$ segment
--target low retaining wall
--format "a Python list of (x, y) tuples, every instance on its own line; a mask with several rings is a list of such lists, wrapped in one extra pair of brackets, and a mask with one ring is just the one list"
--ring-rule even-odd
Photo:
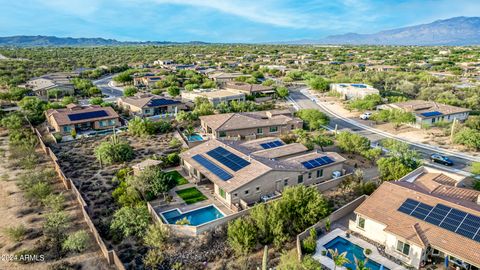
[(363, 194), (362, 196), (345, 205), (332, 213), (327, 217), (321, 220), (304, 231), (297, 235), (296, 244), (297, 247), (298, 259), (301, 260), (303, 256), (301, 245), (302, 241), (310, 235), (310, 229), (314, 229), (318, 232), (324, 228), (327, 218), (332, 223), (348, 215), (354, 211), (368, 196)]
[(333, 188), (335, 188), (340, 184), (341, 184), (343, 180), (352, 175), (351, 173), (349, 174), (347, 174), (338, 178), (333, 179), (322, 182), (315, 185), (312, 185), (312, 187), (316, 187), (319, 192), (323, 192), (329, 190)]
[(55, 171), (67, 190), (71, 190), (75, 196), (78, 203), (81, 209), (82, 214), (86, 224), (93, 235), (102, 253), (107, 260), (110, 265), (114, 265), (117, 269), (122, 270), (126, 269), (114, 250), (109, 250), (98, 232), (89, 214), (88, 207), (83, 198), (81, 194), (76, 187), (71, 179), (67, 178), (63, 172), (58, 162), (58, 159), (51, 149), (45, 145), (41, 135), (37, 129), (30, 125), (31, 129), (36, 135), (38, 137), (40, 146), (45, 153), (45, 154), (49, 156), (54, 164)]

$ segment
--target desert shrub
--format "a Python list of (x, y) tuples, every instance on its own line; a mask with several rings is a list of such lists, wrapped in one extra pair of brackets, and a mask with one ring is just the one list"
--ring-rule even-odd
[(329, 119), (327, 115), (326, 114), (315, 109), (302, 109), (297, 112), (297, 116), (303, 120), (306, 127), (310, 130), (317, 130), (321, 129), (329, 123)]
[(61, 194), (56, 194), (58, 195), (52, 194), (48, 194), (42, 201), (43, 205), (52, 211), (57, 212), (63, 210), (65, 201), (65, 197)]
[(133, 148), (126, 142), (119, 142), (114, 136), (111, 141), (107, 141), (103, 142), (94, 150), (96, 158), (103, 164), (107, 164), (107, 165), (115, 163), (128, 161), (133, 159), (134, 155)]
[(23, 240), (27, 231), (24, 225), (22, 224), (23, 225), (14, 226), (5, 228), (3, 231), (6, 237), (10, 239), (11, 241), (18, 242), (22, 240)]
[(62, 245), (62, 249), (65, 251), (76, 252), (82, 252), (88, 248), (89, 242), (89, 236), (87, 232), (83, 230), (80, 230), (68, 236), (66, 240), (64, 241)]
[(52, 189), (50, 185), (48, 183), (44, 182), (39, 182), (29, 186), (26, 190), (25, 197), (29, 200), (35, 203), (39, 203), (41, 202), (48, 196), (52, 193)]
[(162, 224), (151, 224), (148, 228), (143, 240), (145, 244), (146, 245), (152, 248), (154, 248), (163, 249), (169, 236), (169, 231), (168, 227)]
[(125, 237), (132, 236), (143, 237), (144, 234), (147, 228), (150, 223), (150, 215), (146, 206), (140, 205), (141, 206), (130, 207), (126, 206), (119, 209), (114, 213), (114, 217), (111, 223), (110, 229), (119, 231)]
[(182, 142), (177, 138), (172, 138), (172, 139), (169, 143), (169, 147), (173, 148), (177, 148), (181, 146), (182, 146)]
[(247, 254), (255, 247), (257, 240), (257, 234), (255, 226), (251, 218), (246, 217), (242, 217), (235, 220), (229, 223), (228, 228), (228, 242), (237, 255), (243, 255)]
[(164, 257), (161, 251), (157, 249), (152, 249), (148, 251), (143, 260), (144, 264), (151, 269), (156, 269), (161, 265), (164, 260)]
[(380, 96), (376, 94), (371, 94), (373, 95), (367, 95), (365, 98), (361, 99), (354, 99), (350, 101), (347, 105), (347, 108), (351, 110), (357, 110), (361, 111), (366, 110), (372, 110), (376, 108), (376, 106), (381, 104), (382, 100)]
[(465, 146), (471, 149), (478, 150), (480, 150), (480, 131), (469, 128), (464, 128), (457, 132), (454, 136), (454, 142)]
[(66, 238), (66, 233), (70, 226), (70, 218), (65, 212), (61, 211), (62, 212), (52, 212), (45, 215), (45, 221), (43, 226), (44, 230), (44, 235), (49, 245), (50, 249), (56, 256), (60, 255), (61, 247), (62, 249), (62, 244)]
[(310, 235), (305, 239), (302, 242), (302, 250), (307, 254), (312, 254), (315, 252), (316, 248), (317, 234), (315, 229), (313, 227), (310, 231)]

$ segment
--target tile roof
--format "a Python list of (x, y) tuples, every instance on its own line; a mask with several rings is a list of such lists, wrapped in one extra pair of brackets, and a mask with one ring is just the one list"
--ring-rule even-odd
[(439, 116), (435, 115), (428, 116), (428, 113), (438, 112), (444, 115), (460, 113), (472, 111), (470, 109), (449, 105), (436, 102), (432, 101), (414, 100), (409, 101), (394, 103), (385, 106), (402, 109), (414, 113), (418, 116), (424, 118), (428, 118), (434, 116)]
[(140, 108), (148, 107), (152, 107), (167, 106), (173, 104), (180, 104), (181, 102), (177, 100), (160, 96), (156, 95), (146, 94), (137, 94), (137, 95), (130, 97), (120, 97), (121, 102)]
[[(290, 121), (294, 121), (301, 122), (301, 119), (283, 114), (275, 114), (275, 110), (271, 111), (250, 112), (234, 113), (220, 114), (216, 115), (202, 116), (199, 118), (208, 125), (211, 129), (218, 131), (224, 131), (244, 129), (263, 127), (287, 125)], [(288, 111), (288, 113), (292, 113)]]
[[(92, 105), (83, 107), (78, 105), (68, 104), (67, 108), (59, 109), (50, 109), (46, 111), (47, 119), (52, 117), (58, 125), (69, 125), (87, 122), (112, 119), (118, 118), (119, 116), (114, 110), (113, 108), (109, 107), (103, 107), (96, 105)], [(78, 120), (72, 121), (69, 116), (77, 114), (86, 113), (92, 113), (95, 112), (104, 112), (104, 116), (106, 113), (106, 116), (93, 117), (85, 119)]]
[(397, 210), (404, 201), (409, 198), (433, 206), (440, 203), (475, 215), (480, 216), (480, 206), (471, 202), (452, 199), (428, 193), (412, 183), (399, 181), (397, 182), (385, 182), (368, 198), (354, 211), (358, 214), (367, 217), (383, 224), (387, 227), (384, 230), (392, 233), (406, 240), (424, 248), (427, 242), (433, 247), (447, 252), (466, 261), (476, 264), (480, 264), (480, 243), (424, 221), (400, 212)]
[(261, 92), (271, 92), (275, 89), (271, 86), (266, 86), (259, 84), (252, 84), (241, 82), (227, 82), (225, 88), (231, 90), (237, 90), (244, 91), (252, 93)]
[[(180, 154), (181, 158), (191, 164), (204, 175), (223, 189), (228, 192), (232, 191), (256, 179), (267, 172), (275, 170), (280, 171), (293, 171), (301, 173), (308, 171), (301, 163), (303, 161), (326, 155), (333, 159), (335, 163), (324, 165), (325, 167), (344, 162), (344, 158), (338, 154), (333, 152), (313, 152), (307, 153), (305, 146), (298, 144), (291, 144), (265, 150), (259, 150), (255, 151), (256, 147), (253, 145), (268, 141), (272, 141), (273, 138), (263, 138), (252, 143), (251, 141), (247, 142), (229, 141), (210, 140), (186, 151)], [(250, 162), (249, 165), (237, 171), (233, 171), (227, 167), (206, 155), (205, 153), (219, 146), (221, 146), (240, 157)], [(212, 173), (196, 162), (192, 157), (200, 153), (219, 167), (234, 176), (226, 182), (222, 180)], [(293, 158), (283, 159), (277, 160), (275, 156), (290, 156), (301, 153), (305, 153), (301, 155), (297, 155)], [(280, 140), (276, 137), (275, 140)]]

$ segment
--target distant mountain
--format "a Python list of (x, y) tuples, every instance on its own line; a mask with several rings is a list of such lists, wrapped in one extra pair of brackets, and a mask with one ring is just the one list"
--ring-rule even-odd
[(401, 28), (383, 31), (372, 34), (365, 34), (349, 33), (341, 35), (333, 35), (320, 40), (306, 40), (291, 42), (298, 44), (342, 44), (365, 45), (415, 45), (424, 46), (447, 45), (480, 45), (480, 17), (455, 17), (450, 19), (440, 20), (427, 24), (424, 24)]
[(204, 42), (196, 41), (192, 41), (184, 43), (177, 42), (161, 41), (133, 42), (124, 42), (112, 39), (96, 38), (75, 38), (67, 37), (45, 36), (12, 36), (8, 37), (0, 37), (0, 46), (32, 47), (38, 47), (43, 46), (47, 47), (74, 46), (111, 46), (134, 45), (162, 45), (185, 44), (207, 44)]

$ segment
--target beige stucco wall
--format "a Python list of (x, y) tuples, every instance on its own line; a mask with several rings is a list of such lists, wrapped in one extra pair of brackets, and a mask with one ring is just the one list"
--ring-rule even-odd
[[(303, 127), (303, 123), (299, 122), (295, 120), (291, 120), (285, 125), (276, 125), (278, 127), (278, 131), (274, 132), (270, 132), (270, 127), (274, 127), (275, 125), (271, 125), (246, 129), (241, 129), (226, 131), (226, 137), (238, 137), (245, 138), (246, 136), (250, 136), (254, 135), (258, 138), (268, 136), (278, 136), (282, 134), (287, 134), (295, 129), (300, 129)], [(207, 124), (202, 121), (201, 124), (202, 127), (205, 132), (211, 134), (215, 138), (222, 138), (219, 131), (213, 131), (209, 129)], [(263, 128), (263, 133), (261, 134), (256, 132), (258, 128)]]
[[(389, 233), (385, 231), (386, 226), (383, 224), (369, 218), (362, 216), (365, 220), (365, 225), (363, 230), (357, 226), (360, 215), (357, 214), (355, 223), (349, 223), (349, 229), (362, 235), (380, 244), (385, 246), (385, 252), (399, 259), (405, 263), (414, 267), (418, 269), (423, 256), (423, 249), (420, 247), (408, 241), (393, 234)], [(408, 256), (396, 250), (398, 240), (399, 240), (410, 245), (410, 250)]]

